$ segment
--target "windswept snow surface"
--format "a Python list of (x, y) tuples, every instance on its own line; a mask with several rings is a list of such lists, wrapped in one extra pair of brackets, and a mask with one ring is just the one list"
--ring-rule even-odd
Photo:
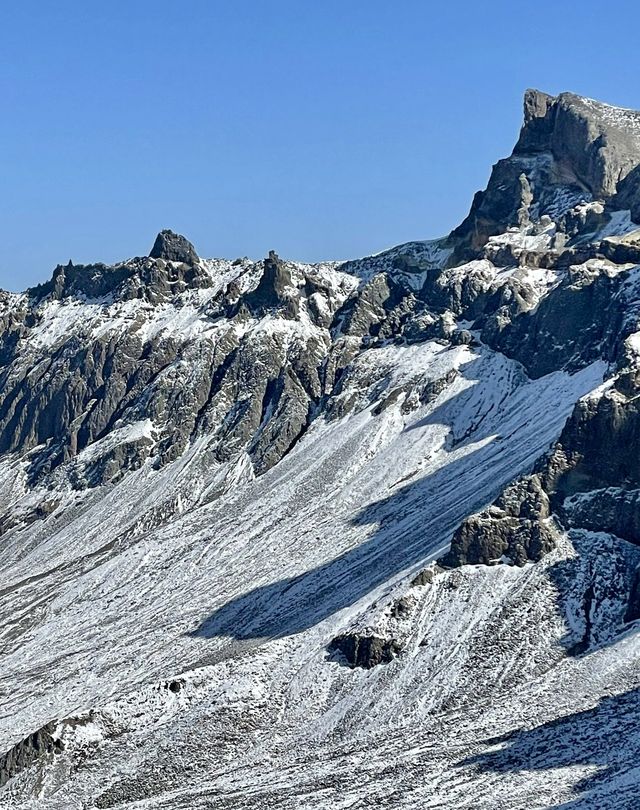
[[(566, 753), (566, 763), (551, 771), (533, 761), (530, 775), (475, 764), (510, 744), (485, 742), (514, 728), (531, 729), (548, 716), (570, 715), (581, 693), (580, 678), (590, 680), (590, 695), (628, 686), (618, 668), (615, 645), (586, 659), (566, 659), (562, 640), (571, 632), (547, 573), (555, 559), (523, 569), (470, 567), (441, 576), (432, 588), (408, 587), (412, 576), (441, 553), (462, 518), (490, 502), (507, 482), (528, 469), (557, 436), (577, 399), (600, 385), (606, 368), (599, 362), (571, 376), (561, 371), (531, 382), (516, 363), (484, 347), (453, 347), (430, 342), (409, 346), (384, 346), (364, 351), (355, 359), (348, 384), (359, 405), (344, 418), (318, 418), (281, 463), (254, 481), (243, 460), (213, 468), (206, 460), (206, 440), (195, 441), (180, 459), (156, 472), (146, 465), (113, 487), (67, 494), (66, 510), (12, 536), (3, 553), (0, 743), (3, 751), (52, 719), (72, 718), (56, 728), (66, 747), (44, 770), (26, 769), (6, 785), (0, 806), (38, 808), (137, 807), (141, 808), (324, 807), (540, 807), (571, 796), (577, 784), (598, 771), (591, 759)], [(347, 627), (388, 625), (392, 600), (407, 593), (412, 610), (396, 630), (406, 646), (398, 659), (372, 670), (352, 670), (326, 652), (328, 642)], [(412, 386), (445, 378), (446, 384), (433, 400), (420, 406)], [(135, 435), (153, 435), (150, 424), (138, 424)]]

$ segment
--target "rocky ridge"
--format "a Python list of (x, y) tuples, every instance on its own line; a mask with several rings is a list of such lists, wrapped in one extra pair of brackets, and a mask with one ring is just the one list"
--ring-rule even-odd
[[(344, 793), (362, 799), (354, 751), (387, 765), (399, 744), (416, 758), (377, 770), (367, 790), (395, 797), (389, 807), (413, 807), (440, 784), (442, 765), (434, 750), (458, 751), (445, 807), (464, 807), (468, 790), (476, 806), (525, 806), (572, 796), (567, 775), (539, 785), (533, 776), (507, 804), (499, 784), (504, 762), (482, 735), (513, 724), (513, 693), (522, 728), (556, 721), (565, 690), (577, 712), (585, 698), (566, 685), (579, 682), (593, 700), (632, 690), (633, 624), (640, 614), (640, 471), (637, 458), (640, 339), (640, 114), (574, 96), (526, 91), (523, 128), (511, 156), (498, 162), (463, 223), (444, 239), (412, 243), (347, 263), (302, 264), (271, 253), (262, 261), (201, 259), (187, 238), (162, 230), (148, 256), (107, 265), (58, 266), (51, 280), (20, 295), (3, 293), (0, 302), (0, 536), (8, 563), (2, 648), (12, 678), (15, 722), (5, 723), (0, 775), (7, 806), (104, 807), (151, 801), (167, 807), (203, 807), (216, 794), (224, 807), (241, 807), (248, 794), (271, 806), (323, 806)], [(472, 770), (471, 754), (495, 769), (494, 782)], [(299, 766), (305, 773), (282, 794), (281, 774)], [(195, 728), (207, 744), (179, 755)], [(608, 794), (629, 808), (624, 778)], [(43, 635), (60, 645), (53, 658), (42, 658)], [(127, 639), (137, 652), (132, 660), (113, 638)], [(245, 770), (233, 778), (226, 766), (241, 757)], [(44, 670), (55, 673), (40, 700)], [(155, 752), (134, 753), (152, 739)], [(613, 671), (616, 688), (601, 680)]]

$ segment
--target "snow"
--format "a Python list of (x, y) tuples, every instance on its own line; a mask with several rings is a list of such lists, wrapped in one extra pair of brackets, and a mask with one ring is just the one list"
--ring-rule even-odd
[[(341, 270), (357, 277), (365, 282), (380, 272), (389, 272), (409, 289), (417, 290), (422, 287), (429, 271), (444, 268), (453, 251), (453, 247), (447, 244), (446, 238), (440, 239), (406, 243), (362, 259), (349, 261), (341, 265)], [(406, 258), (415, 265), (408, 270), (403, 262)]]
[(608, 125), (622, 130), (626, 133), (631, 133), (636, 135), (640, 135), (640, 115), (637, 111), (630, 109), (606, 104), (593, 99), (580, 97), (580, 101), (582, 106), (586, 107), (603, 122)]
[(542, 229), (532, 228), (514, 229), (498, 235), (490, 237), (487, 244), (487, 250), (490, 251), (499, 247), (510, 246), (519, 251), (542, 252), (550, 248), (553, 238), (556, 233), (556, 224), (552, 222)]
[[(18, 522), (2, 536), (0, 752), (53, 719), (65, 749), (41, 767), (26, 769), (0, 791), (0, 807), (57, 810), (103, 806), (150, 808), (328, 808), (338, 807), (529, 808), (574, 804), (608, 764), (601, 749), (614, 750), (610, 735), (625, 735), (624, 766), (610, 796), (589, 788), (603, 809), (634, 805), (634, 771), (640, 740), (625, 710), (640, 682), (640, 638), (617, 630), (622, 604), (607, 596), (590, 617), (596, 645), (584, 656), (567, 653), (585, 634), (584, 586), (595, 575), (605, 592), (612, 560), (639, 563), (638, 550), (601, 533), (571, 532), (544, 561), (518, 568), (505, 556), (493, 567), (471, 566), (443, 573), (434, 566), (463, 517), (488, 505), (508, 482), (530, 469), (555, 440), (579, 397), (600, 395), (612, 386), (601, 361), (571, 375), (561, 371), (530, 381), (520, 365), (483, 345), (455, 347), (434, 341), (364, 348), (349, 364), (333, 411), (316, 419), (285, 459), (258, 479), (244, 451), (225, 463), (211, 461), (208, 435), (197, 436), (178, 459), (157, 470), (149, 462), (116, 483), (79, 492), (60, 482), (54, 512), (32, 525)], [(44, 302), (31, 349), (51, 348), (71, 333), (96, 337), (131, 331), (143, 342), (169, 335), (193, 350), (165, 372), (169, 389), (191, 385), (199, 370), (191, 357), (227, 332), (252, 341), (275, 335), (284, 347), (328, 339), (328, 331), (313, 324), (303, 304), (298, 321), (272, 315), (231, 323), (208, 316), (215, 296), (233, 279), (245, 292), (258, 284), (260, 265), (247, 261), (205, 260), (213, 288), (186, 291), (167, 303), (68, 300)], [(314, 273), (339, 303), (376, 272), (391, 271), (411, 291), (450, 256), (441, 240), (411, 243), (355, 263), (287, 264), (295, 286)], [(345, 629), (399, 639), (403, 651), (388, 665), (353, 671), (329, 655), (326, 645)], [(477, 282), (488, 290), (515, 280), (531, 286), (537, 300), (561, 280), (554, 271), (525, 267), (500, 269), (483, 259), (445, 272), (447, 283)], [(163, 425), (131, 416), (80, 453), (73, 463), (88, 464), (122, 443), (158, 440)], [(27, 492), (22, 461), (7, 457), (0, 462), (0, 496), (26, 514), (42, 494)], [(552, 224), (538, 234), (512, 231), (496, 242), (528, 250), (545, 250), (553, 236)], [(567, 598), (559, 600), (558, 575), (567, 569), (573, 574)], [(621, 293), (633, 301), (638, 279), (631, 270)], [(428, 565), (433, 573), (432, 585), (409, 584)], [(417, 260), (417, 272), (397, 268), (401, 255)], [(326, 295), (315, 293), (318, 311), (329, 312)], [(640, 346), (635, 332), (626, 342), (635, 350)]]
[(122, 444), (133, 443), (147, 438), (151, 443), (155, 437), (154, 425), (151, 419), (143, 419), (124, 425), (117, 425), (104, 437), (90, 444), (76, 456), (76, 463), (86, 463), (101, 457), (107, 451)]
[[(84, 717), (83, 725), (62, 730), (68, 747), (48, 772), (37, 800), (26, 802), (31, 771), (12, 780), (8, 796), (12, 807), (75, 808), (129, 779), (145, 782), (141, 807), (204, 807), (211, 795), (223, 795), (231, 808), (235, 796), (252, 796), (259, 806), (327, 806), (356, 799), (362, 780), (374, 777), (370, 799), (400, 790), (395, 807), (411, 807), (444, 798), (439, 773), (448, 772), (447, 806), (463, 807), (472, 785), (476, 800), (489, 781), (455, 769), (488, 736), (514, 721), (504, 698), (513, 689), (535, 690), (540, 659), (559, 661), (555, 647), (531, 654), (524, 642), (513, 669), (497, 674), (513, 656), (482, 648), (497, 609), (527, 586), (548, 613), (549, 635), (541, 634), (542, 645), (566, 632), (549, 587), (541, 587), (538, 568), (516, 569), (508, 565), (451, 573), (434, 588), (413, 588), (411, 615), (401, 627), (409, 650), (390, 665), (366, 672), (350, 670), (327, 658), (326, 643), (339, 631), (362, 624), (387, 632), (398, 631), (388, 606), (412, 576), (442, 552), (454, 527), (466, 514), (487, 504), (507, 481), (528, 468), (557, 435), (576, 398), (599, 385), (605, 367), (598, 363), (572, 376), (560, 372), (530, 382), (515, 363), (485, 348), (448, 347), (433, 343), (367, 349), (358, 358), (349, 384), (360, 393), (354, 408), (341, 419), (317, 420), (287, 458), (260, 479), (229, 471), (240, 482), (212, 501), (198, 500), (224, 471), (208, 465), (204, 440), (163, 470), (139, 469), (113, 488), (83, 494), (60, 527), (53, 516), (38, 527), (28, 555), (15, 553), (23, 545), (19, 532), (6, 545), (2, 633), (4, 713), (0, 721), (4, 749), (51, 718)], [(402, 407), (425, 383), (450, 373), (451, 380), (433, 401), (407, 409)], [(473, 694), (472, 681), (494, 701), (479, 713), (458, 704), (461, 694)], [(152, 424), (140, 423), (116, 439), (152, 435)], [(375, 415), (376, 406), (398, 387), (405, 393)], [(75, 770), (69, 765), (80, 751), (91, 767)], [(165, 685), (177, 677), (186, 683), (176, 695)], [(526, 723), (530, 696), (522, 697), (521, 719)], [(476, 606), (469, 624), (468, 602)]]
[(592, 199), (591, 193), (584, 190), (579, 190), (572, 186), (558, 186), (554, 191), (550, 201), (540, 213), (536, 210), (539, 206), (534, 206), (532, 212), (535, 218), (538, 213), (549, 216), (553, 220), (557, 221), (562, 216), (575, 207), (584, 204), (590, 203)]
[[(454, 284), (460, 285), (473, 284), (475, 288), (484, 292), (497, 289), (514, 281), (529, 288), (530, 293), (528, 297), (533, 307), (556, 286), (561, 282), (563, 275), (558, 271), (548, 268), (531, 267), (527, 265), (499, 267), (494, 265), (489, 259), (480, 259), (471, 261), (443, 271), (438, 280), (438, 285), (445, 289)], [(507, 234), (502, 246), (511, 244), (521, 246), (526, 238), (521, 232)], [(494, 250), (500, 245), (496, 242), (492, 245)]]
[(621, 237), (638, 230), (637, 225), (631, 221), (631, 214), (629, 210), (621, 210), (619, 211), (614, 211), (610, 213), (611, 219), (602, 229), (595, 234), (595, 239), (602, 239), (614, 237)]

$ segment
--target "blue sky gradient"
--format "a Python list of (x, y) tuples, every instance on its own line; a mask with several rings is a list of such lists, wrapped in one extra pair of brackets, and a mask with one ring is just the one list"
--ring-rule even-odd
[(321, 3), (281, 0), (217, 1), (114, 0), (102, 4), (63, 0), (49, 4), (27, 0), (2, 6), (0, 91), (3, 102), (0, 286), (15, 291), (48, 278), (56, 262), (114, 261), (148, 252), (157, 231), (168, 226), (189, 236), (202, 256), (261, 256), (273, 248), (283, 256), (308, 261), (364, 255), (407, 240), (438, 237), (464, 217), (474, 192), (485, 185), (492, 163), (512, 150), (520, 124), (523, 91), (531, 85), (552, 93), (569, 90), (624, 106), (640, 108), (640, 93), (631, 34), (640, 25), (640, 4), (629, 2), (562, 4), (551, 2), (426, 3), (415, 0), (325, 0)]

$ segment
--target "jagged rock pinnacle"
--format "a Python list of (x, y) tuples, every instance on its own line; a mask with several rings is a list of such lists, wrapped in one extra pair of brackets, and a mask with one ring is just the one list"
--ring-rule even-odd
[(250, 310), (256, 312), (263, 312), (271, 308), (279, 308), (286, 307), (290, 315), (295, 316), (297, 312), (296, 300), (290, 271), (274, 250), (270, 250), (268, 256), (264, 261), (263, 273), (259, 283), (255, 290), (245, 297), (245, 304)]
[(555, 99), (550, 95), (535, 89), (526, 89), (524, 97), (524, 117), (525, 125), (531, 122), (533, 119), (544, 118), (549, 108), (553, 103)]
[(152, 258), (161, 259), (193, 265), (199, 261), (199, 258), (192, 243), (183, 236), (175, 233), (168, 229), (164, 229), (157, 236), (152, 249), (148, 255)]

